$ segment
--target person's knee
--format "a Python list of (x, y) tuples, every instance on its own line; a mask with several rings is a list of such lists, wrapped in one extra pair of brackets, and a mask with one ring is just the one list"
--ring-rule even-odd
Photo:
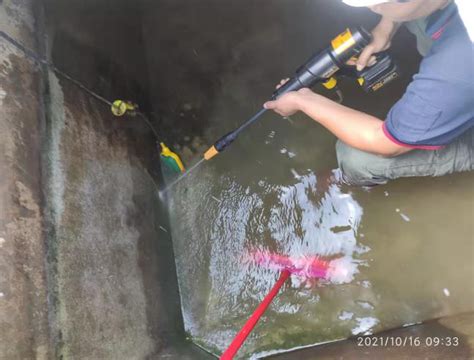
[(375, 174), (369, 169), (374, 163), (376, 155), (375, 155), (361, 151), (350, 146), (339, 140), (336, 145), (336, 153), (339, 167), (343, 175), (344, 181), (352, 185), (373, 185), (386, 183), (387, 180), (379, 174)]
[(363, 176), (360, 170), (360, 166), (357, 155), (354, 149), (343, 142), (339, 140), (336, 144), (336, 150), (338, 165), (343, 175), (344, 181), (348, 183), (356, 185)]

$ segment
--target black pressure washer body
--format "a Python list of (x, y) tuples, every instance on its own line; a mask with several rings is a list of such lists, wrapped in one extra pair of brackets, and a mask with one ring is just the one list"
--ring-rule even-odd
[[(310, 88), (320, 83), (330, 90), (337, 86), (336, 74), (355, 78), (364, 90), (368, 92), (376, 91), (399, 76), (398, 68), (387, 51), (376, 54), (376, 64), (361, 71), (357, 71), (355, 66), (347, 65), (348, 60), (356, 58), (360, 53), (372, 40), (372, 35), (361, 27), (347, 29), (332, 40), (330, 46), (314, 54), (306, 63), (296, 70), (295, 75), (272, 94), (273, 101), (286, 93), (299, 90), (306, 87)], [(203, 155), (207, 161), (221, 152), (234, 141), (242, 130), (257, 120), (267, 110), (263, 108), (238, 128), (222, 137)]]
[(305, 87), (311, 88), (318, 83), (322, 83), (326, 87), (330, 89), (336, 86), (336, 82), (333, 77), (335, 74), (356, 78), (365, 91), (369, 92), (377, 90), (399, 75), (398, 69), (388, 52), (383, 52), (376, 54), (376, 62), (373, 66), (367, 67), (361, 71), (357, 71), (355, 66), (346, 64), (351, 59), (355, 59), (360, 52), (371, 42), (372, 38), (371, 34), (364, 29), (360, 27), (353, 29), (348, 29), (331, 41), (331, 46), (318, 52), (309, 59), (306, 63), (296, 70), (295, 76), (273, 93), (272, 99), (276, 99), (287, 92), (296, 91)]

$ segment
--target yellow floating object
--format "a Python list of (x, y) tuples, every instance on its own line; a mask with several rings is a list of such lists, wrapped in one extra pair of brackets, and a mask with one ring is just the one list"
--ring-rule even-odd
[(186, 172), (183, 164), (180, 158), (177, 154), (173, 152), (162, 142), (160, 143), (161, 147), (161, 151), (160, 155), (163, 160), (165, 161), (168, 166), (182, 173)]
[(112, 113), (116, 116), (123, 116), (128, 111), (132, 111), (136, 110), (137, 106), (132, 103), (128, 101), (120, 100), (115, 100), (112, 104), (111, 109)]

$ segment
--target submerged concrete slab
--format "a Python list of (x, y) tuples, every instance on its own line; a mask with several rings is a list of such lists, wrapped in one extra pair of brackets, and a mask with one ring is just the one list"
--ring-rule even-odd
[(308, 360), (312, 359), (325, 360), (339, 359), (344, 360), (372, 360), (385, 359), (389, 360), (410, 359), (427, 359), (431, 360), (460, 359), (472, 359), (474, 355), (474, 313), (466, 313), (450, 317), (430, 321), (426, 323), (385, 332), (365, 338), (355, 338), (344, 341), (337, 342), (295, 352), (270, 357), (267, 359), (280, 360), (288, 360), (293, 359)]

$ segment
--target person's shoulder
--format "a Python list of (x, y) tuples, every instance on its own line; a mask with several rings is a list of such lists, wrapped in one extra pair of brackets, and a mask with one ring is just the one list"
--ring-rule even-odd
[(435, 40), (433, 46), (434, 44), (435, 49), (445, 47), (446, 45), (457, 46), (459, 50), (470, 51), (472, 52), (473, 47), (473, 43), (469, 36), (469, 35), (459, 14), (460, 13), (456, 13), (445, 23), (439, 31), (439, 35), (433, 39)]
[(455, 92), (457, 88), (461, 93), (474, 90), (474, 47), (458, 15), (451, 21), (454, 21), (433, 44), (427, 55), (423, 59), (420, 65), (419, 73), (414, 77), (414, 81), (431, 81), (436, 80), (438, 86), (447, 86), (452, 87)]

